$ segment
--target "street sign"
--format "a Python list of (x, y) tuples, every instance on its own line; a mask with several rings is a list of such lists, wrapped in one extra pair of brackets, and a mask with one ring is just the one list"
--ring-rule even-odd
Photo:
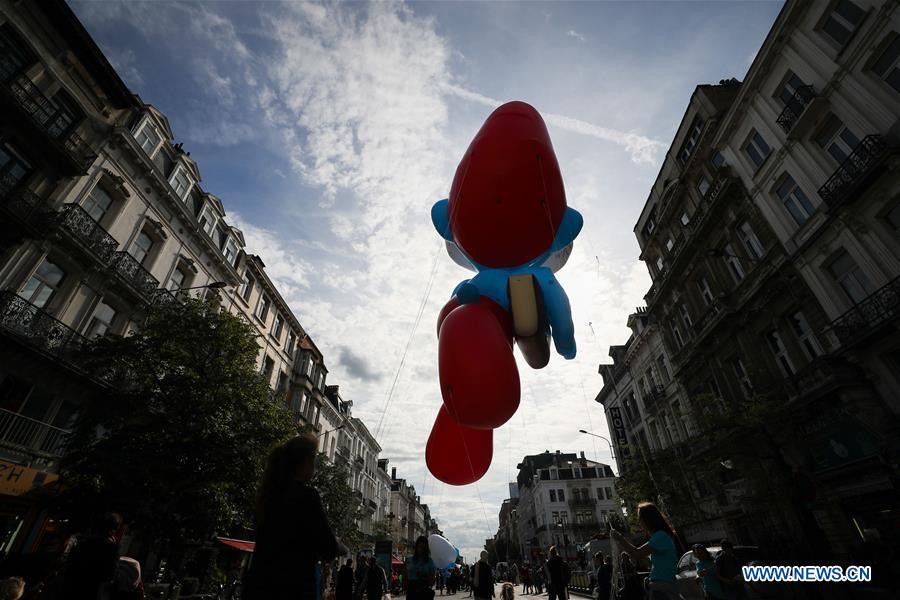
[(21, 495), (33, 489), (41, 487), (58, 479), (58, 475), (26, 467), (5, 461), (0, 461), (0, 494), (15, 496)]

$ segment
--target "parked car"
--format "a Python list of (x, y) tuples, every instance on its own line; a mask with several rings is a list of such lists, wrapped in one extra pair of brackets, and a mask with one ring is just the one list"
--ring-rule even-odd
[[(703, 590), (697, 578), (696, 559), (691, 551), (687, 551), (678, 561), (676, 569), (676, 580), (680, 598), (684, 600), (704, 600)], [(742, 565), (758, 565), (765, 564), (757, 546), (735, 546), (734, 551)], [(775, 584), (771, 583), (755, 583), (751, 584), (745, 583), (746, 598), (752, 599), (775, 598), (776, 590), (772, 589)], [(717, 557), (722, 551), (721, 546), (711, 546), (707, 548), (713, 558)]]

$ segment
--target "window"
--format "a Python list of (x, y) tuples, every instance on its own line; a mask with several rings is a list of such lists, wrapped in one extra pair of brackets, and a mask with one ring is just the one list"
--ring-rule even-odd
[(684, 346), (684, 340), (680, 331), (676, 323), (673, 321), (670, 325), (670, 329), (675, 342), (677, 348), (680, 349)]
[(50, 111), (51, 115), (45, 125), (48, 133), (54, 138), (59, 139), (68, 134), (74, 127), (77, 121), (83, 114), (76, 104), (66, 92), (60, 90), (51, 98), (46, 108)]
[[(561, 523), (566, 524), (568, 523), (568, 516), (567, 511), (561, 511), (560, 514), (560, 519)], [(560, 490), (560, 495), (562, 495), (562, 490)]]
[(611, 487), (605, 487), (607, 499), (613, 499), (613, 490)]
[(224, 257), (226, 261), (229, 265), (234, 266), (238, 251), (237, 247), (237, 243), (234, 238), (228, 236), (226, 239), (223, 252)]
[(781, 200), (787, 210), (798, 225), (803, 225), (809, 218), (815, 210), (811, 203), (802, 190), (796, 183), (790, 175), (785, 174), (781, 183), (777, 188), (776, 193)]
[(833, 260), (828, 268), (832, 276), (844, 292), (849, 300), (855, 304), (859, 303), (875, 290), (872, 286), (867, 277), (851, 257), (844, 251), (837, 258)]
[[(549, 489), (549, 494), (550, 502), (555, 502), (557, 501), (556, 496), (556, 491), (555, 489), (551, 489), (550, 491)], [(554, 513), (554, 519), (558, 518), (558, 513)]]
[(752, 396), (753, 392), (752, 384), (742, 361), (738, 356), (732, 362), (732, 366), (735, 374), (741, 387), (743, 395), (748, 398)]
[(245, 301), (249, 301), (251, 295), (254, 287), (255, 281), (254, 277), (248, 272), (244, 275), (244, 280), (241, 286), (240, 291), (240, 295)]
[(710, 163), (714, 170), (718, 170), (725, 164), (725, 160), (723, 155), (719, 151), (715, 151), (710, 159)]
[(178, 198), (184, 200), (190, 190), (192, 183), (185, 168), (180, 165), (175, 168), (170, 179), (170, 183)]
[(694, 117), (692, 122), (685, 141), (678, 155), (678, 159), (683, 166), (686, 163), (692, 154), (701, 136), (703, 129), (703, 121), (699, 115)]
[(318, 424), (319, 420), (320, 412), (320, 406), (316, 405), (314, 409), (313, 414), (311, 420), (311, 422), (314, 426)]
[(872, 71), (881, 78), (896, 91), (900, 93), (900, 36), (895, 32), (891, 41), (879, 57), (872, 67)]
[(39, 308), (44, 308), (58, 289), (65, 276), (65, 272), (58, 266), (49, 260), (45, 259), (19, 292), (19, 296)]
[(300, 400), (299, 409), (301, 413), (305, 413), (307, 407), (307, 403), (308, 397), (305, 391), (300, 391)]
[(697, 186), (701, 196), (705, 196), (709, 190), (711, 186), (710, 182), (705, 176), (701, 176)]
[(686, 211), (681, 216), (680, 220), (683, 226), (687, 226), (690, 222), (690, 218)]
[(296, 335), (291, 331), (288, 335), (287, 341), (285, 349), (289, 355), (293, 353), (296, 340)]
[(670, 374), (666, 362), (664, 354), (657, 357), (657, 365), (660, 375), (662, 383), (668, 383), (670, 379)]
[(288, 377), (285, 372), (281, 371), (279, 374), (277, 382), (276, 389), (279, 393), (283, 393), (286, 391), (288, 382)]
[(132, 244), (131, 250), (130, 254), (140, 263), (143, 264), (153, 246), (153, 239), (143, 231), (141, 231)]
[(319, 372), (318, 377), (317, 386), (321, 391), (324, 387), (325, 375), (324, 370)]
[(744, 146), (744, 151), (748, 156), (758, 170), (772, 151), (757, 131), (753, 130)]
[(692, 328), (692, 321), (690, 315), (689, 310), (686, 304), (682, 303), (680, 307), (681, 316), (685, 326), (687, 332)]
[(576, 488), (573, 491), (573, 498), (576, 502), (580, 500), (581, 498), (581, 494), (580, 489)]
[(664, 260), (662, 256), (661, 256), (657, 258), (656, 262), (656, 266), (659, 273), (661, 273), (664, 271), (664, 267), (665, 265)]
[(275, 314), (271, 330), (271, 334), (276, 340), (280, 340), (282, 332), (283, 326), (283, 321), (281, 315), (277, 313)]
[(864, 18), (865, 12), (856, 4), (849, 0), (839, 0), (834, 6), (830, 14), (826, 17), (821, 26), (821, 30), (825, 35), (836, 43), (839, 48), (842, 48), (849, 40)]
[(109, 329), (116, 314), (115, 310), (107, 304), (101, 301), (95, 309), (86, 333), (87, 338), (92, 338), (105, 335)]
[(109, 209), (112, 203), (112, 199), (108, 193), (101, 187), (98, 184), (82, 202), (82, 207), (95, 221), (100, 222)]
[(176, 292), (185, 287), (186, 274), (181, 267), (177, 267), (172, 273), (170, 277), (168, 288), (171, 291)]
[(884, 216), (885, 219), (894, 230), (900, 231), (900, 203), (897, 203), (895, 206), (888, 210), (888, 211)]
[(701, 277), (696, 283), (699, 292), (704, 302), (708, 306), (714, 306), (714, 298), (708, 283), (706, 277)]
[(26, 177), (30, 172), (32, 168), (30, 164), (15, 151), (10, 145), (4, 143), (0, 137), (0, 193), (5, 194), (15, 189)]
[(768, 333), (766, 337), (770, 348), (774, 354), (780, 370), (784, 376), (788, 376), (793, 375), (796, 371), (784, 345), (781, 335), (778, 331), (774, 330)]
[(218, 219), (210, 205), (206, 205), (201, 212), (201, 214), (198, 222), (201, 228), (208, 236), (212, 237), (216, 225), (218, 221)]
[(745, 278), (745, 273), (739, 259), (735, 253), (732, 244), (728, 243), (723, 247), (723, 257), (736, 284), (739, 283)]
[(859, 143), (858, 137), (848, 128), (843, 123), (840, 119), (833, 114), (830, 114), (825, 123), (820, 129), (815, 138), (818, 145), (830, 155), (838, 164), (842, 164), (853, 151)]
[(666, 245), (667, 251), (671, 252), (675, 245), (675, 243), (673, 239), (672, 238), (668, 238)]
[(794, 106), (794, 97), (798, 90), (806, 85), (795, 73), (789, 71), (781, 88), (779, 89), (776, 97), (779, 99), (783, 106)]
[(764, 255), (764, 250), (762, 245), (749, 223), (745, 222), (740, 225), (738, 231), (739, 237), (747, 250), (749, 255), (758, 259)]
[(272, 376), (274, 369), (274, 360), (267, 355), (266, 355), (263, 361), (261, 372), (263, 375), (267, 384), (270, 384)]
[(7, 82), (13, 79), (35, 61), (34, 56), (29, 47), (9, 23), (4, 23), (0, 28), (0, 81)]
[(148, 117), (139, 129), (135, 134), (135, 139), (147, 155), (148, 157), (152, 158), (157, 148), (162, 141), (162, 136)]
[(789, 319), (793, 330), (807, 359), (812, 360), (816, 357), (821, 356), (823, 352), (803, 313), (798, 311), (791, 315)]
[(597, 493), (598, 499), (602, 500), (605, 499), (604, 496), (604, 492), (603, 488), (597, 488)]
[(560, 502), (565, 502), (565, 495), (564, 490), (560, 489), (558, 491), (558, 498)]
[(255, 313), (258, 318), (265, 323), (268, 315), (269, 307), (269, 301), (264, 295), (260, 295), (257, 306), (256, 313)]

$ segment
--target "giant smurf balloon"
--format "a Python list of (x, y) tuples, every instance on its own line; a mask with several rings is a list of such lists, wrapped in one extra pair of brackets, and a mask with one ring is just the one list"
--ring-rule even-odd
[(510, 419), (518, 408), (521, 386), (512, 347), (515, 343), (531, 368), (542, 369), (549, 360), (551, 335), (557, 352), (567, 359), (576, 357), (574, 331), (568, 298), (553, 274), (565, 264), (584, 221), (579, 213), (567, 206), (561, 174), (544, 121), (535, 109), (524, 102), (510, 102), (496, 109), (484, 123), (458, 165), (448, 198), (434, 204), (431, 218), (453, 261), (478, 273), (459, 284), (438, 317), (440, 387), (443, 400), (426, 447), (426, 462), (434, 477), (449, 484), (464, 485), (479, 480), (492, 462), (492, 431)]

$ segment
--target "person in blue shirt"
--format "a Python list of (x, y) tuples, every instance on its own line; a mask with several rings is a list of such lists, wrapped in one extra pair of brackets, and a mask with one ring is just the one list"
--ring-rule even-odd
[(649, 536), (649, 540), (637, 548), (620, 532), (611, 529), (611, 535), (631, 557), (637, 560), (650, 556), (651, 568), (649, 577), (648, 600), (678, 600), (676, 581), (676, 565), (679, 554), (679, 543), (674, 530), (668, 520), (654, 504), (649, 502), (641, 502), (638, 506), (637, 513), (639, 522)]
[(715, 563), (707, 548), (699, 544), (695, 544), (691, 550), (696, 560), (696, 568), (698, 579), (702, 586), (707, 599), (712, 600), (728, 600), (728, 596), (723, 589), (716, 574)]
[(406, 560), (408, 586), (407, 591), (407, 600), (433, 600), (434, 592), (431, 588), (435, 581), (436, 566), (431, 558), (427, 537), (420, 536), (415, 543), (413, 556)]

